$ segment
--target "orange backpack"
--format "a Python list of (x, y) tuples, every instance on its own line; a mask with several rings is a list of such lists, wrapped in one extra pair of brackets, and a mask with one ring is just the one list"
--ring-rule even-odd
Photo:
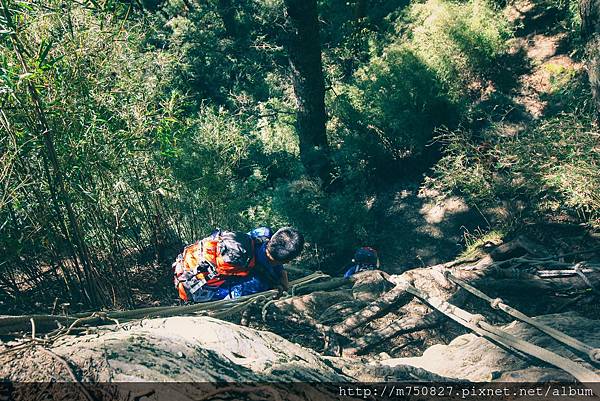
[(175, 278), (175, 285), (181, 299), (185, 301), (189, 300), (188, 292), (194, 292), (206, 284), (217, 286), (223, 283), (225, 276), (236, 276), (240, 277), (247, 276), (256, 263), (255, 256), (255, 242), (247, 233), (224, 231), (219, 230), (210, 236), (193, 244), (186, 246), (173, 265)]

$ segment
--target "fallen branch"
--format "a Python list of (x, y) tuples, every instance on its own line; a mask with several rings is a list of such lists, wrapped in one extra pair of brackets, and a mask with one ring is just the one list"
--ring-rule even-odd
[[(271, 297), (277, 295), (277, 289), (241, 297), (233, 300), (224, 300), (180, 306), (154, 307), (137, 309), (126, 311), (83, 313), (66, 316), (40, 315), (10, 316), (0, 316), (0, 335), (8, 335), (28, 330), (31, 318), (35, 319), (37, 332), (44, 333), (54, 330), (58, 326), (68, 326), (76, 322), (80, 323), (84, 322), (89, 325), (103, 325), (110, 321), (126, 322), (139, 319), (157, 317), (168, 317), (186, 315), (202, 312), (222, 311), (251, 299), (259, 297)], [(290, 285), (299, 287), (330, 276), (320, 272), (316, 272), (310, 275), (291, 282)]]
[(299, 295), (303, 295), (319, 291), (327, 291), (345, 286), (352, 287), (352, 281), (345, 278), (334, 277), (326, 281), (319, 283), (315, 283), (301, 286), (295, 285), (290, 285), (290, 295), (294, 296)]
[[(539, 277), (544, 278), (565, 277), (568, 277), (577, 275), (577, 271), (573, 270), (538, 270), (536, 273)], [(583, 273), (590, 273), (594, 271), (595, 270), (589, 269), (581, 269), (580, 271)]]
[(95, 399), (78, 379), (74, 373), (68, 362), (63, 358), (55, 353), (47, 349), (42, 347), (38, 347), (39, 350), (47, 354), (60, 363), (67, 371), (73, 382), (77, 384), (83, 394), (88, 401), (96, 401)]
[(292, 323), (301, 326), (307, 326), (313, 328), (322, 335), (324, 343), (323, 352), (326, 355), (339, 356), (341, 352), (341, 349), (338, 343), (336, 335), (330, 326), (325, 325), (319, 322), (315, 319), (307, 315), (291, 314), (287, 314), (283, 316), (283, 319), (278, 319), (278, 315), (274, 314), (269, 315), (263, 312), (263, 321), (267, 321), (269, 317), (273, 320), (288, 323)]
[(495, 309), (499, 309), (511, 316), (517, 319), (527, 323), (564, 344), (574, 349), (587, 355), (591, 361), (596, 363), (600, 362), (600, 349), (592, 347), (570, 336), (544, 324), (536, 321), (528, 316), (504, 303), (502, 299), (498, 298), (494, 299), (465, 282), (449, 274), (447, 274), (448, 279), (479, 298), (489, 302), (491, 307)]

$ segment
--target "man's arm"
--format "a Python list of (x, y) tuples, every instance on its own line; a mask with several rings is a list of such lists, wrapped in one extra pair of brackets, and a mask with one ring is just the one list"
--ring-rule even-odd
[(287, 291), (289, 290), (289, 286), (288, 275), (286, 270), (282, 270), (281, 275), (280, 287), (281, 287), (283, 291)]

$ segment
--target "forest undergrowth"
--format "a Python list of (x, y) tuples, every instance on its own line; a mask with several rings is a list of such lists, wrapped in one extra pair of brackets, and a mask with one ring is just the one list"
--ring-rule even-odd
[(367, 244), (380, 250), (384, 268), (391, 272), (444, 261), (491, 239), (503, 242), (523, 233), (531, 233), (554, 249), (565, 250), (597, 241), (600, 204), (599, 138), (583, 61), (585, 56), (575, 0), (495, 2), (484, 0), (373, 1), (366, 9), (363, 1), (318, 1), (329, 167), (328, 182), (311, 174), (300, 145), (295, 84), (289, 65), (291, 55), (284, 1), (206, 2), (171, 0), (141, 3), (141, 9), (126, 1), (87, 2), (2, 0), (0, 56), (0, 184), (0, 301), (4, 311), (17, 314), (39, 311), (114, 309), (173, 303), (171, 262), (184, 245), (204, 236), (215, 227), (243, 230), (259, 225), (299, 227), (307, 238), (306, 252), (290, 269), (295, 276), (318, 269), (334, 274), (350, 260), (354, 247)]

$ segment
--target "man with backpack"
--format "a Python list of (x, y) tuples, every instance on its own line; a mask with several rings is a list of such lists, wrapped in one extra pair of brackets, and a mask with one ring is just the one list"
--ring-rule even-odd
[(380, 268), (380, 264), (378, 254), (376, 250), (370, 247), (362, 247), (357, 249), (350, 265), (346, 266), (346, 271), (343, 278), (349, 278), (353, 275), (360, 272), (370, 270), (377, 270)]
[(288, 289), (287, 273), (282, 266), (300, 255), (304, 245), (304, 238), (295, 228), (285, 227), (272, 234), (268, 227), (260, 227), (248, 233), (225, 231), (218, 229), (206, 238), (186, 247), (173, 264), (174, 270), (174, 281), (179, 297), (183, 301), (204, 302), (225, 299), (233, 299), (243, 296), (276, 288), (283, 291)]

